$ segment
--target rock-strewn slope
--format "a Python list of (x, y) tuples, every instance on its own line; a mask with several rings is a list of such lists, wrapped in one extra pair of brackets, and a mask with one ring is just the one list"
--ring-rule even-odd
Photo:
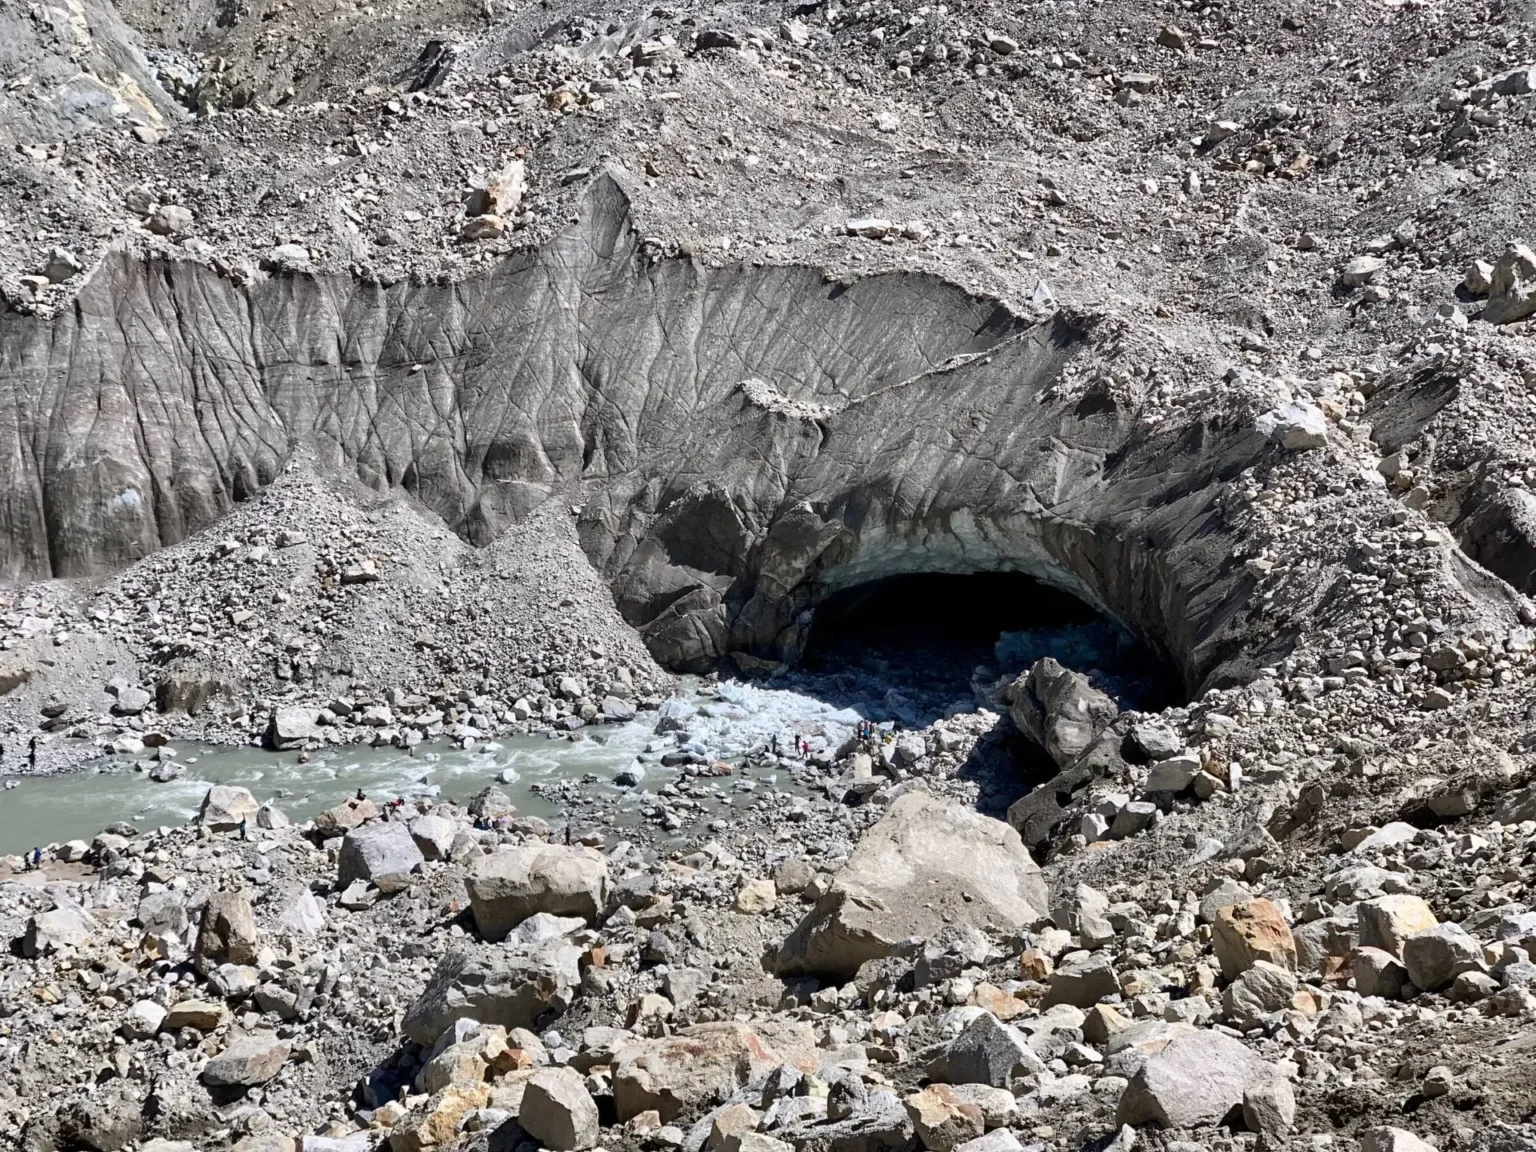
[[(38, 768), (172, 730), (300, 747), (361, 738), (409, 744), (616, 719), (662, 701), (668, 666), (770, 670), (795, 655), (826, 596), (896, 572), (1023, 568), (1104, 607), (1172, 660), (1189, 702), (1152, 717), (1123, 713), (1070, 671), (1037, 664), (986, 709), (788, 765), (758, 746), (747, 759), (817, 788), (815, 803), (741, 787), (742, 818), (701, 828), (692, 779), (654, 807), (683, 842), (659, 853), (575, 826), (567, 838), (482, 796), (474, 807), (370, 814), (359, 803), (301, 830), (243, 797), (218, 796), (200, 830), (127, 831), (49, 849), (47, 876), (0, 883), (12, 955), (0, 976), (3, 1136), (27, 1148), (451, 1149), (653, 1147), (729, 1152), (1159, 1148), (1530, 1149), (1532, 634), (1536, 259), (1528, 252), (1533, 38), (1518, 9), (1286, 5), (820, 6), (580, 12), (565, 5), (330, 8), (305, 1), (158, 12), (87, 4), (1, 12), (0, 563), (13, 581), (0, 636), (4, 763)], [(971, 812), (908, 827), (919, 790), (1000, 809), (1007, 741), (1036, 739), (1059, 772), (983, 832), (1030, 896), (998, 905), (955, 890)], [(874, 937), (879, 951), (785, 964), (803, 941)], [(690, 719), (673, 709), (658, 718), (658, 755), (683, 751)], [(254, 843), (234, 839), (234, 812), (254, 813)], [(1042, 860), (1042, 911), (1025, 850)]]

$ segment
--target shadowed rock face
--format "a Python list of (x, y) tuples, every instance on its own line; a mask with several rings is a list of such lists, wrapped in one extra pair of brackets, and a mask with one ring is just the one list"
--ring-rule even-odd
[(1210, 421), (1155, 433), (1112, 390), (1062, 380), (1093, 339), (1092, 321), (1061, 316), (1038, 326), (926, 275), (877, 276), (846, 286), (807, 268), (705, 268), (685, 260), (650, 261), (640, 250), (621, 190), (606, 180), (596, 185), (583, 223), (557, 242), (466, 283), (380, 285), (336, 277), (261, 277), (243, 285), (196, 264), (110, 263), (83, 290), (73, 312), (48, 323), (17, 315), (0, 316), (0, 479), (4, 575), (76, 576), (112, 569), (185, 537), (270, 481), (299, 447), (379, 488), (403, 487), (470, 541), (482, 544), (555, 492), (579, 504), (582, 545), (660, 661), (677, 668), (701, 668), (730, 654), (792, 659), (804, 645), (815, 606), (833, 592), (896, 573), (1020, 570), (1068, 590), (1126, 624), (1180, 663), (1192, 688), (1228, 657), (1220, 632), (1248, 590), (1211, 499), (1216, 487), (1264, 450), (1259, 433)]

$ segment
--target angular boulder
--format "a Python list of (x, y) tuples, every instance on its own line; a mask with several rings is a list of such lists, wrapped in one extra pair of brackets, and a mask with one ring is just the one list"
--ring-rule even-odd
[(664, 1124), (696, 1115), (708, 1105), (783, 1064), (790, 1064), (809, 1074), (820, 1068), (814, 1034), (805, 1025), (767, 1020), (754, 1026), (731, 1021), (696, 1025), (660, 1040), (642, 1042), (619, 1051), (614, 1058), (613, 1088), (620, 1121), (626, 1121), (646, 1111), (656, 1110)]
[(1041, 918), (1047, 907), (1046, 887), (1040, 871), (1014, 829), (1004, 823), (916, 791), (899, 797), (885, 816), (865, 834), (829, 888), (779, 948), (772, 964), (779, 976), (818, 975), (851, 978), (862, 963), (891, 955), (900, 942), (915, 937), (927, 938), (959, 923), (999, 931), (1015, 931)]
[(253, 822), (260, 805), (247, 788), (225, 785), (214, 785), (206, 793), (200, 809), (198, 822), (216, 831), (228, 831), (236, 829), (244, 819)]
[(143, 1000), (135, 1003), (130, 1009), (124, 1022), (120, 1027), (121, 1033), (128, 1039), (139, 1040), (151, 1038), (158, 1032), (167, 1015), (167, 1010), (157, 1002), (150, 1000)]
[(146, 934), (154, 936), (173, 935), (180, 936), (187, 929), (189, 921), (185, 898), (181, 893), (167, 889), (142, 896), (137, 908), (134, 918)]
[(236, 1039), (205, 1066), (201, 1078), (205, 1084), (216, 1087), (253, 1087), (262, 1085), (274, 1078), (287, 1060), (290, 1052), (290, 1046), (272, 1033), (254, 1033)]
[(546, 1012), (563, 1012), (569, 1005), (580, 980), (578, 965), (581, 949), (564, 941), (551, 941), (534, 949), (512, 950), (473, 943), (454, 950), (443, 958), (427, 987), (406, 1013), (401, 1028), (409, 1038), (430, 1049), (456, 1020), (469, 1019), (506, 1028), (532, 1028)]
[(399, 823), (378, 823), (355, 828), (344, 837), (338, 860), (338, 887), (344, 887), (359, 880), (372, 883), (385, 893), (403, 890), (412, 882), (412, 873), (426, 860), (406, 825)]
[[(466, 1116), (488, 1105), (491, 1089), (486, 1083), (472, 1084), (459, 1082), (452, 1085), (417, 1105), (390, 1129), (388, 1144), (389, 1152), (423, 1152), (452, 1149), (458, 1146), (460, 1131)], [(306, 1149), (312, 1138), (305, 1138)]]
[(1357, 908), (1359, 946), (1382, 949), (1395, 956), (1401, 957), (1403, 943), (1408, 937), (1436, 926), (1438, 921), (1428, 904), (1420, 897), (1407, 894), (1391, 894), (1377, 897), (1360, 903)]
[(1218, 1124), (1242, 1105), (1246, 1093), (1267, 1083), (1278, 1073), (1239, 1040), (1219, 1032), (1203, 1031), (1175, 1037), (1157, 1052), (1149, 1056), (1124, 1089), (1115, 1114), (1118, 1123), (1137, 1126), (1151, 1122), (1165, 1128), (1185, 1129)]
[(323, 730), (319, 723), (319, 711), (312, 708), (292, 706), (275, 708), (266, 732), (266, 742), (269, 748), (279, 751), (298, 748), (308, 743), (323, 739)]
[(344, 833), (360, 826), (378, 817), (379, 811), (376, 805), (369, 799), (352, 797), (340, 804), (319, 814), (315, 819), (315, 826), (321, 833), (329, 836)]
[(162, 1022), (166, 1031), (175, 1032), (188, 1028), (204, 1032), (214, 1031), (224, 1023), (229, 1013), (221, 1001), (197, 999), (185, 999), (175, 1003), (166, 1012)]
[(472, 863), (465, 883), (480, 936), (488, 941), (499, 941), (528, 917), (543, 911), (558, 916), (578, 916), (592, 923), (601, 913), (605, 904), (609, 879), (607, 859), (591, 848), (544, 844), (503, 848)]
[(1489, 281), (1489, 298), (1482, 317), (1490, 323), (1504, 324), (1523, 319), (1536, 313), (1536, 254), (1523, 241), (1510, 244), (1495, 263)]
[(62, 948), (79, 948), (90, 939), (97, 926), (96, 918), (85, 909), (72, 903), (61, 903), (51, 911), (33, 916), (28, 921), (21, 945), (23, 957), (34, 958)]
[(1289, 926), (1279, 908), (1268, 899), (1254, 899), (1229, 905), (1218, 910), (1213, 922), (1215, 950), (1224, 979), (1232, 980), (1260, 959), (1294, 970), (1296, 963), (1296, 945)]
[(1045, 751), (1059, 767), (1065, 768), (1095, 744), (1103, 733), (1118, 716), (1118, 707), (1108, 695), (1093, 687), (1086, 677), (1066, 668), (1051, 657), (1040, 660), (1009, 686), (1006, 692), (1010, 716), (1018, 728)]
[(278, 887), (269, 898), (271, 921), (280, 930), (301, 935), (312, 935), (324, 927), (324, 910), (307, 886), (295, 882)]
[(1097, 1004), (1102, 998), (1120, 993), (1120, 985), (1110, 957), (1101, 952), (1066, 962), (1048, 977), (1048, 991), (1041, 1007), (1048, 1008), (1058, 1004), (1066, 1004), (1085, 1009)]
[(256, 964), (259, 940), (251, 905), (242, 892), (215, 892), (209, 896), (203, 909), (193, 953), (194, 966), (199, 973), (206, 975), (222, 964), (251, 965)]
[(577, 1152), (596, 1146), (599, 1133), (599, 1114), (597, 1105), (587, 1088), (583, 1076), (571, 1067), (540, 1069), (527, 1084), (518, 1114), (518, 1124), (544, 1148), (557, 1152)]
[(1437, 991), (1449, 985), (1457, 976), (1467, 972), (1481, 972), (1483, 968), (1483, 951), (1479, 942), (1456, 923), (1443, 923), (1409, 937), (1402, 944), (1402, 960), (1414, 985), (1423, 991)]
[(409, 831), (426, 860), (445, 860), (449, 858), (454, 839), (458, 832), (458, 826), (446, 817), (433, 814), (424, 814), (409, 822)]
[(959, 1098), (947, 1084), (933, 1084), (905, 1098), (904, 1105), (919, 1140), (927, 1152), (951, 1152), (959, 1146), (982, 1137), (985, 1131), (985, 1121), (982, 1110), (978, 1105)]
[(509, 796), (502, 789), (490, 784), (470, 800), (467, 809), (470, 815), (480, 819), (491, 820), (504, 818), (516, 815), (517, 809)]
[(1047, 1065), (1029, 1046), (1027, 1039), (1018, 1028), (1002, 1023), (992, 1013), (984, 1013), (968, 1024), (939, 1057), (931, 1061), (927, 1069), (928, 1078), (936, 1082), (950, 1084), (980, 1084), (998, 1088), (1006, 1088), (1015, 1076), (1042, 1071)]
[(1298, 980), (1292, 971), (1261, 959), (1245, 970), (1223, 992), (1223, 1007), (1229, 1020), (1244, 1024), (1260, 1020), (1270, 1014), (1285, 1009), (1298, 989)]
[(1374, 996), (1392, 1000), (1402, 999), (1411, 986), (1407, 969), (1395, 956), (1380, 949), (1369, 947), (1356, 949), (1350, 956), (1351, 972), (1355, 980), (1356, 990), (1361, 996)]

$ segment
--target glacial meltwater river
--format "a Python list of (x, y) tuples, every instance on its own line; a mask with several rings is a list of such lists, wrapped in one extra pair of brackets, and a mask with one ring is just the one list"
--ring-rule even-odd
[[(657, 802), (656, 790), (683, 774), (683, 768), (661, 766), (663, 752), (691, 751), (701, 758), (737, 761), (754, 748), (767, 747), (776, 733), (787, 744), (802, 735), (818, 747), (837, 746), (851, 734), (860, 714), (794, 692), (727, 682), (708, 695), (689, 693), (685, 743), (674, 734), (657, 735), (658, 713), (643, 712), (631, 723), (587, 727), (572, 737), (508, 737), (469, 752), (445, 743), (421, 745), (409, 752), (397, 748), (337, 747), (316, 751), (302, 764), (297, 753), (273, 753), (254, 748), (214, 748), (187, 743), (175, 747), (183, 775), (164, 784), (151, 781), (147, 757), (107, 756), (76, 774), (12, 778), (0, 792), (0, 854), (20, 854), (34, 846), (91, 838), (113, 822), (126, 821), (141, 830), (184, 823), (196, 816), (208, 787), (215, 783), (244, 785), (261, 801), (271, 800), (293, 821), (304, 821), (362, 790), (375, 801), (444, 797), (464, 803), (487, 785), (498, 784), (523, 814), (581, 822), (582, 806), (602, 804), (621, 819)], [(733, 793), (793, 786), (791, 765), (750, 767), (712, 787), (712, 808), (728, 809)], [(637, 786), (620, 786), (615, 778), (625, 770), (641, 776)], [(565, 788), (557, 803), (543, 794), (580, 781), (580, 789)], [(510, 770), (514, 778), (504, 783), (497, 779)]]
[[(806, 670), (770, 684), (724, 681), (710, 687), (685, 678), (682, 696), (664, 705), (668, 731), (657, 732), (659, 713), (643, 712), (627, 724), (591, 726), (570, 737), (510, 736), (469, 752), (441, 742), (407, 751), (394, 748), (326, 747), (301, 764), (298, 754), (184, 744), (175, 748), (182, 777), (164, 784), (150, 780), (148, 757), (105, 756), (81, 772), (47, 777), (17, 777), (0, 788), (0, 856), (74, 839), (89, 840), (110, 824), (123, 821), (142, 829), (184, 823), (195, 816), (211, 783), (241, 784), (297, 822), (306, 820), (362, 790), (374, 800), (449, 798), (465, 803), (484, 787), (497, 782), (522, 813), (585, 826), (599, 818), (625, 826), (647, 819), (665, 821), (657, 806), (684, 810), (689, 833), (772, 791), (805, 793), (825, 783), (819, 773), (792, 759), (779, 763), (764, 756), (776, 735), (787, 749), (803, 737), (817, 750), (841, 747), (861, 719), (920, 728), (952, 710), (977, 707), (977, 683), (1014, 676), (1045, 654), (1088, 673), (1125, 706), (1158, 696), (1158, 668), (1124, 631), (1100, 619), (964, 638), (968, 644), (906, 647), (885, 637), (856, 636), (821, 653)], [(735, 776), (695, 781), (686, 797), (658, 797), (657, 792), (689, 771), (660, 764), (667, 752), (689, 754), (696, 763), (723, 760), (738, 766)], [(898, 604), (883, 619), (904, 622), (913, 609)]]

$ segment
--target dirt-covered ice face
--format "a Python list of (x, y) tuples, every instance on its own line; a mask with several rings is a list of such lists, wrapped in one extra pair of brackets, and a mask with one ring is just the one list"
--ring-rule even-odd
[(617, 184), (599, 180), (570, 232), (460, 284), (387, 286), (350, 277), (279, 273), (240, 284), (202, 266), (111, 260), (81, 292), (78, 308), (51, 321), (14, 319), (3, 333), (13, 393), (0, 424), (12, 446), (47, 439), (49, 452), (0, 455), (0, 560), (10, 576), (83, 575), (116, 568), (206, 526), (275, 477), (296, 447), (378, 489), (402, 488), (471, 543), (488, 544), (555, 492), (575, 492), (582, 546), (657, 659), (678, 671), (797, 659), (818, 604), (854, 586), (917, 573), (1021, 572), (1083, 600), (1168, 656), (1192, 690), (1233, 655), (1224, 630), (1250, 591), (1213, 503), (1222, 484), (1265, 450), (1253, 426), (1215, 414), (1164, 431), (1140, 419), (1145, 383), (1105, 367), (1124, 353), (1110, 325), (1063, 313), (1037, 323), (929, 275), (881, 275), (844, 284), (807, 267), (715, 267), (645, 254)]

